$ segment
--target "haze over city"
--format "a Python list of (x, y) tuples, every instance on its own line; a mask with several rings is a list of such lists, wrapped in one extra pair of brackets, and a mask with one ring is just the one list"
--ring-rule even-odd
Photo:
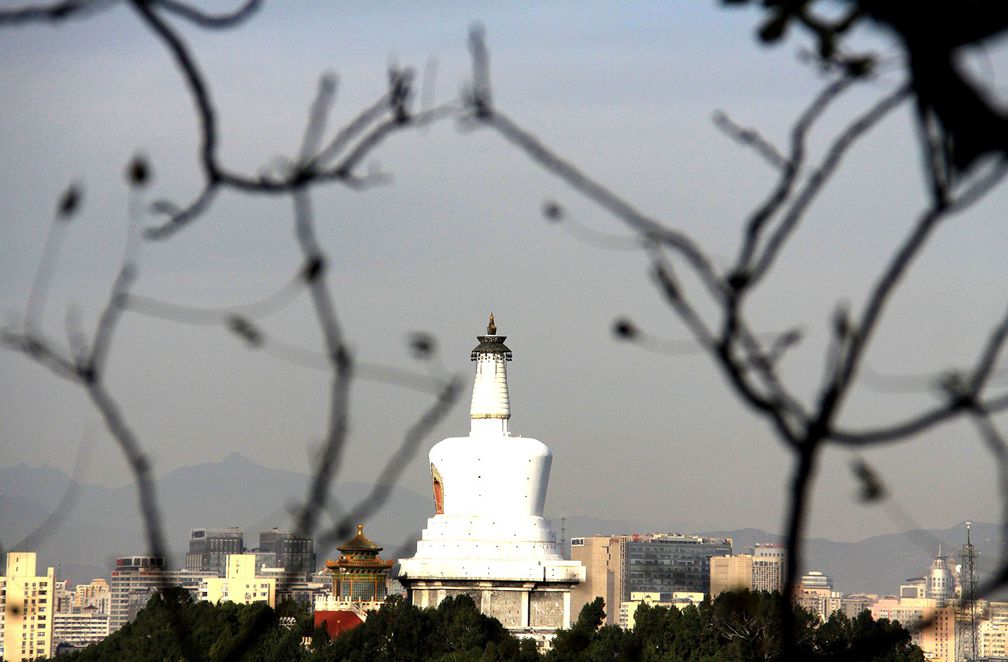
[[(491, 310), (511, 350), (511, 430), (546, 441), (555, 452), (547, 512), (640, 522), (683, 532), (747, 527), (780, 532), (791, 459), (771, 431), (736, 399), (656, 291), (633, 234), (490, 132), (446, 122), (392, 137), (374, 153), (375, 168), (393, 175), (391, 183), (362, 191), (321, 187), (313, 197), (341, 321), (359, 361), (419, 370), (407, 339), (416, 330), (433, 335), (444, 369), (470, 379), (469, 353)], [(747, 213), (762, 201), (775, 175), (758, 156), (725, 136), (711, 119), (716, 110), (784, 145), (789, 127), (823, 82), (816, 68), (799, 62), (800, 36), (772, 49), (756, 43), (754, 12), (686, 2), (646, 5), (629, 15), (603, 3), (584, 5), (390, 7), (269, 4), (240, 31), (215, 33), (182, 28), (204, 68), (220, 114), (222, 160), (252, 173), (278, 155), (295, 153), (320, 73), (333, 70), (339, 78), (335, 125), (342, 124), (385, 91), (388, 63), (415, 66), (437, 103), (454, 97), (471, 74), (465, 34), (475, 21), (486, 28), (495, 103), (561, 154), (650, 214), (697, 237), (718, 264), (729, 264)], [(25, 27), (0, 39), (0, 164), (0, 307), (14, 319), (25, 308), (55, 202), (70, 181), (82, 185), (84, 206), (67, 231), (43, 319), (48, 335), (62, 337), (68, 307), (92, 328), (119, 265), (131, 210), (123, 169), (136, 152), (147, 155), (154, 175), (144, 199), (188, 200), (199, 190), (198, 137), (191, 102), (167, 53), (122, 7), (59, 28)], [(183, 466), (212, 462), (237, 452), (264, 466), (308, 473), (324, 429), (329, 375), (250, 348), (218, 325), (193, 326), (127, 312), (111, 349), (109, 384), (160, 476)], [(858, 148), (810, 215), (750, 311), (768, 334), (799, 327), (805, 337), (781, 365), (782, 374), (814, 397), (837, 304), (857, 306), (924, 202), (909, 106), (886, 121)], [(1008, 196), (1002, 188), (942, 229), (902, 286), (867, 357), (868, 370), (841, 418), (854, 428), (900, 419), (934, 400), (931, 375), (969, 363), (1004, 308)], [(851, 541), (886, 532), (998, 518), (997, 473), (971, 427), (954, 423), (913, 441), (859, 454), (828, 450), (817, 478), (808, 534)], [(142, 244), (135, 294), (188, 306), (224, 307), (262, 299), (288, 282), (301, 266), (287, 200), (222, 193), (204, 216), (169, 241)], [(81, 480), (114, 487), (131, 482), (125, 462), (83, 394), (17, 353), (0, 351), (0, 465), (48, 465), (70, 472), (82, 443), (89, 459)], [(353, 384), (349, 441), (340, 481), (372, 482), (432, 396), (364, 377)], [(269, 338), (301, 348), (322, 347), (306, 293), (261, 323)], [(466, 432), (468, 385), (401, 475), (404, 487), (429, 494), (428, 449), (440, 439)], [(850, 464), (857, 456), (871, 463), (889, 490), (883, 503), (862, 504)], [(826, 127), (840, 127), (894, 81), (885, 75), (831, 111)], [(623, 316), (671, 344), (650, 350), (613, 339), (612, 321)], [(977, 57), (976, 69), (1002, 89), (1008, 58), (1003, 47)], [(543, 218), (546, 200), (564, 207), (559, 223)]]

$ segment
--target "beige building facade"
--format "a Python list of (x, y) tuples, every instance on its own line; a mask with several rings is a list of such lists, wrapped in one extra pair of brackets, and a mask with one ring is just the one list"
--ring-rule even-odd
[(224, 601), (228, 601), (241, 604), (251, 604), (255, 602), (267, 602), (270, 607), (275, 607), (276, 578), (256, 577), (256, 554), (229, 554), (226, 560), (226, 576), (222, 578), (210, 578), (206, 579), (201, 590), (201, 598), (215, 604)]
[(753, 590), (753, 556), (749, 555), (711, 557), (710, 562), (710, 592), (712, 599), (725, 591)]
[(620, 602), (618, 625), (624, 629), (633, 630), (636, 624), (636, 615), (638, 608), (642, 605), (647, 605), (653, 607), (674, 607), (680, 610), (692, 605), (698, 605), (703, 602), (706, 594), (697, 592), (673, 592), (670, 600), (662, 601), (660, 592), (632, 592), (629, 601)]
[(606, 625), (619, 624), (622, 589), (621, 581), (622, 577), (621, 567), (623, 562), (623, 543), (625, 536), (589, 536), (571, 538), (571, 559), (582, 563), (586, 570), (586, 579), (571, 591), (571, 620), (576, 620), (582, 608), (599, 596), (605, 600)]
[[(886, 597), (875, 601), (871, 607), (872, 617), (876, 620), (883, 618), (898, 622), (910, 631), (912, 642), (921, 648), (929, 662), (954, 662), (956, 649), (955, 630), (955, 610), (952, 606), (938, 608), (936, 599), (924, 598), (904, 598)], [(926, 620), (930, 620), (929, 624), (919, 627)]]
[(979, 622), (977, 628), (977, 652), (979, 657), (1002, 658), (1008, 658), (1008, 616), (998, 615)]
[(49, 567), (45, 575), (36, 575), (36, 552), (9, 552), (5, 573), (0, 579), (0, 630), (3, 642), (3, 659), (7, 662), (18, 662), (51, 656), (52, 651), (53, 620), (55, 611), (55, 575), (53, 567)]
[(743, 590), (773, 592), (782, 590), (785, 550), (781, 544), (758, 544), (751, 549), (752, 553), (717, 557), (712, 557), (710, 561), (710, 594), (712, 598), (726, 591)]
[(86, 584), (79, 584), (75, 587), (74, 610), (79, 611), (83, 609), (92, 608), (96, 613), (111, 614), (111, 590), (107, 581), (102, 578), (97, 578)]

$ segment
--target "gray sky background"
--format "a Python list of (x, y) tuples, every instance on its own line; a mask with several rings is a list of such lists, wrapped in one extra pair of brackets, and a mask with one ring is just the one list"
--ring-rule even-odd
[[(510, 369), (513, 431), (545, 441), (555, 452), (547, 511), (659, 523), (663, 529), (780, 528), (791, 459), (764, 424), (734, 398), (707, 358), (692, 352), (670, 357), (615, 342), (610, 322), (624, 314), (659, 336), (684, 340), (688, 334), (655, 293), (640, 251), (598, 249), (540, 216), (542, 201), (555, 198), (582, 224), (604, 233), (628, 237), (621, 225), (535, 166), (493, 133), (444, 123), (424, 131), (399, 134), (374, 153), (374, 161), (395, 176), (393, 185), (360, 193), (329, 185), (313, 195), (342, 321), (359, 359), (413, 368), (405, 336), (416, 329), (436, 335), (446, 368), (471, 375), (468, 355), (491, 310), (516, 357)], [(238, 31), (208, 32), (182, 27), (209, 81), (220, 118), (222, 162), (251, 173), (276, 156), (295, 153), (320, 72), (333, 69), (340, 78), (335, 127), (383, 92), (389, 61), (419, 68), (436, 60), (436, 99), (455, 97), (470, 73), (465, 32), (474, 20), (486, 26), (496, 104), (548, 144), (642, 209), (695, 236), (722, 265), (735, 253), (744, 214), (763, 199), (774, 174), (758, 157), (722, 136), (710, 119), (718, 108), (784, 146), (790, 124), (822, 83), (815, 70), (797, 61), (801, 38), (767, 50), (754, 41), (755, 13), (694, 2), (640, 4), (621, 12), (614, 3), (481, 5), (273, 2)], [(129, 200), (122, 167), (137, 150), (149, 155), (156, 177), (146, 196), (188, 201), (200, 187), (196, 123), (190, 99), (163, 46), (124, 8), (77, 22), (0, 31), (0, 309), (12, 320), (23, 311), (56, 199), (71, 180), (85, 188), (84, 207), (68, 231), (44, 320), (51, 336), (62, 338), (67, 305), (77, 306), (91, 329), (122, 256)], [(189, 326), (128, 314), (119, 328), (110, 364), (110, 386), (162, 475), (180, 466), (219, 460), (235, 450), (266, 466), (306, 471), (325, 424), (327, 375), (253, 352), (221, 328)], [(843, 300), (855, 308), (924, 202), (909, 107), (905, 107), (861, 145), (806, 220), (750, 308), (755, 322), (767, 333), (800, 325), (807, 337), (782, 365), (786, 377), (813, 399), (834, 307)], [(935, 372), (969, 362), (1005, 304), (1008, 194), (1004, 188), (941, 229), (904, 283), (867, 358), (872, 371), (900, 376)], [(911, 526), (944, 527), (965, 519), (996, 520), (998, 511), (995, 467), (968, 426), (950, 425), (912, 442), (864, 453), (893, 491), (887, 506), (859, 505), (848, 452), (829, 451), (818, 475), (811, 534), (850, 541)], [(221, 306), (256, 300), (278, 289), (300, 266), (288, 200), (223, 193), (203, 218), (168, 242), (144, 244), (136, 293), (186, 305)], [(0, 353), (0, 466), (48, 464), (69, 471), (83, 437), (97, 439), (87, 480), (115, 486), (129, 482), (128, 469), (81, 392), (18, 355)], [(352, 427), (343, 478), (366, 482), (376, 474), (430, 398), (386, 384), (358, 381), (353, 392)], [(869, 382), (852, 397), (842, 417), (852, 427), (895, 420), (935, 400), (923, 384), (909, 393), (885, 393)], [(307, 348), (321, 345), (306, 296), (262, 323), (268, 335)], [(404, 472), (404, 485), (428, 493), (427, 451), (439, 438), (467, 433), (467, 393)], [(818, 154), (833, 130), (898, 81), (885, 75), (836, 106), (811, 144)], [(1003, 48), (975, 57), (972, 65), (1004, 93), (1008, 62)]]

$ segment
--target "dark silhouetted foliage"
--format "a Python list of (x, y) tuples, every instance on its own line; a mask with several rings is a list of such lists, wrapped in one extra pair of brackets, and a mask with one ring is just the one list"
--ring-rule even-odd
[(605, 616), (601, 598), (585, 606), (572, 628), (558, 633), (552, 650), (544, 657), (551, 662), (585, 661), (592, 662), (747, 662), (755, 660), (871, 660), (881, 662), (924, 662), (922, 651), (911, 643), (909, 633), (898, 624), (886, 620), (874, 621), (867, 611), (852, 620), (838, 612), (822, 625), (815, 616), (797, 606), (792, 608), (797, 631), (794, 647), (786, 654), (784, 650), (780, 593), (742, 592), (723, 593), (713, 600), (684, 608), (640, 605), (635, 614), (635, 630), (627, 631), (615, 626), (602, 626)]
[(391, 596), (378, 611), (370, 615), (364, 624), (337, 637), (328, 645), (317, 648), (317, 659), (336, 662), (420, 662), (430, 660), (446, 662), (468, 662), (539, 659), (537, 651), (509, 634), (499, 622), (480, 613), (468, 595), (445, 598), (437, 608), (419, 609), (398, 596)]
[[(208, 602), (194, 602), (184, 589), (168, 588), (152, 596), (134, 620), (102, 641), (66, 658), (78, 662), (105, 662), (111, 660), (134, 662), (172, 660), (222, 662), (228, 660), (262, 661), (283, 660), (295, 662), (309, 658), (309, 653), (301, 645), (302, 635), (300, 626), (288, 629), (280, 625), (278, 613), (264, 603), (241, 605), (228, 602), (215, 605)], [(179, 632), (185, 633), (185, 641), (180, 641)]]
[[(682, 610), (672, 607), (641, 605), (635, 614), (635, 630), (605, 624), (605, 606), (601, 597), (584, 606), (572, 628), (559, 631), (549, 652), (542, 656), (532, 640), (518, 640), (496, 620), (481, 614), (467, 594), (447, 598), (436, 608), (421, 609), (394, 595), (362, 625), (331, 639), (323, 630), (313, 630), (311, 617), (303, 605), (285, 600), (275, 611), (262, 603), (246, 605), (193, 602), (186, 590), (171, 588), (153, 596), (135, 620), (103, 641), (66, 658), (78, 662), (119, 660), (127, 662), (265, 660), (345, 662), (531, 662), (542, 659), (552, 662), (747, 662), (751, 660), (811, 660), (816, 661), (865, 660), (875, 662), (924, 662), (920, 649), (912, 645), (909, 633), (897, 623), (886, 620), (874, 621), (866, 610), (851, 620), (839, 612), (823, 623), (799, 607), (794, 608), (798, 631), (795, 649), (784, 655), (780, 595), (758, 592), (727, 593)], [(303, 637), (311, 635), (312, 643), (304, 647)]]

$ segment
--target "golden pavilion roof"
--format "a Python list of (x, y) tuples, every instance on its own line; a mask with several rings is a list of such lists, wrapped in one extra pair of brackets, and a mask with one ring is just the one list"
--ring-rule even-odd
[(370, 540), (363, 534), (364, 524), (358, 524), (358, 528), (357, 535), (337, 548), (340, 552), (373, 552), (376, 554), (384, 549)]

